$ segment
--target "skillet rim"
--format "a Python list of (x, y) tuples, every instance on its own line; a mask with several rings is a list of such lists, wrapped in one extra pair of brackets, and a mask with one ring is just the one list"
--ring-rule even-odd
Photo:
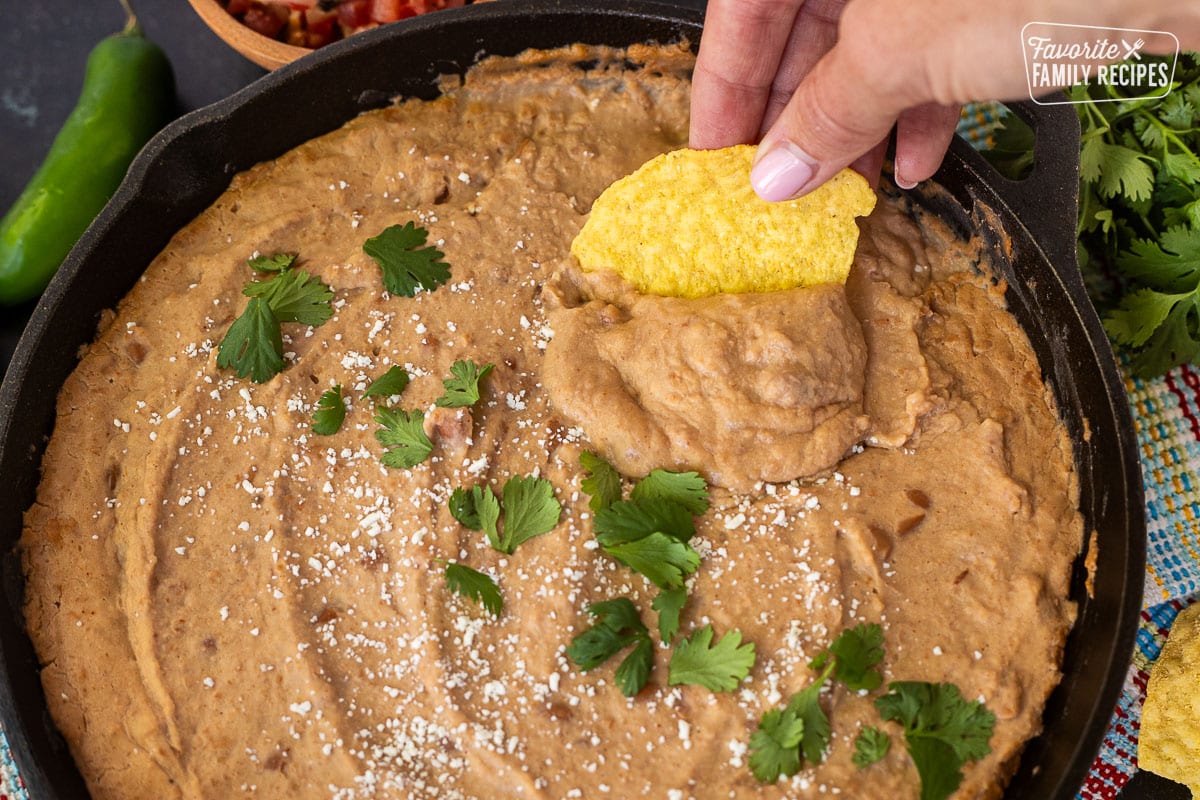
[[(160, 165), (191, 138), (235, 124), (238, 114), (331, 64), (343, 62), (392, 40), (414, 38), (454, 24), (479, 24), (482, 38), (490, 35), (482, 23), (512, 18), (531, 25), (533, 20), (585, 17), (590, 20), (619, 20), (618, 24), (661, 24), (690, 35), (699, 33), (702, 17), (698, 10), (651, 0), (609, 0), (598, 5), (560, 0), (506, 0), (420, 16), (397, 25), (362, 33), (267, 75), (224, 100), (185, 115), (156, 135), (139, 156), (112, 200), (80, 240), (39, 303), (17, 347), (0, 390), (0, 471), (24, 464), (24, 471), (36, 470), (41, 452), (14, 453), (11, 445), (18, 411), (39, 400), (52, 411), (61, 380), (38, 397), (28, 398), (28, 380), (39, 373), (38, 357), (46, 352), (56, 334), (53, 325), (87, 286), (89, 266), (104, 249), (119, 223), (147, 196)], [(1144, 503), (1132, 423), (1116, 363), (1085, 292), (1075, 264), (1072, 238), (1069, 261), (1062, 256), (1062, 242), (1046, 243), (1047, 226), (1015, 212), (1012, 218), (1033, 240), (1068, 295), (1106, 389), (1117, 435), (1128, 520), (1126, 575), (1118, 609), (1114, 650), (1100, 655), (1107, 659), (1103, 689), (1054, 794), (1065, 798), (1063, 780), (1078, 787), (1105, 732), (1132, 653), (1141, 599), (1141, 585), (1145, 551)], [(19, 556), (13, 556), (20, 533), (19, 521), (14, 538), (1, 526), (0, 535), (15, 544), (3, 563), (6, 608), (0, 609), (0, 711), (13, 752), (30, 793), (38, 798), (81, 796), (83, 783), (69, 760), (70, 776), (49, 775), (31, 747), (30, 712), (17, 709), (29, 700), (16, 697), (12, 662), (32, 653), (21, 619)], [(979, 156), (958, 140), (951, 153), (981, 183), (987, 194), (1015, 198), (1015, 207), (1046, 185), (1047, 175), (1036, 173), (1023, 194), (974, 162)], [(17, 666), (34, 670), (23, 682), (36, 684), (43, 726), (50, 726), (35, 662)], [(361, 111), (388, 98), (363, 96), (357, 99)], [(0, 525), (5, 527), (14, 502), (2, 501)], [(236, 165), (228, 165), (218, 181), (223, 192)], [(55, 752), (48, 736), (41, 736), (41, 752)], [(1068, 653), (1085, 645), (1068, 642)], [(1070, 195), (1070, 211), (1073, 216), (1076, 198)], [(87, 320), (82, 326), (92, 331), (94, 320)], [(56, 750), (59, 756), (67, 752), (61, 742)], [(1075, 115), (1069, 106), (1058, 109)], [(1040, 238), (1028, 229), (1040, 229)], [(1073, 235), (1073, 223), (1065, 229)]]

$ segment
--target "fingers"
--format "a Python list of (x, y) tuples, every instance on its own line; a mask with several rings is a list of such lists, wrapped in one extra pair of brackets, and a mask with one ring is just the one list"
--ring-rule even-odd
[(957, 105), (967, 99), (1020, 97), (1026, 90), (1019, 35), (1024, 16), (1023, 4), (996, 3), (965, 6), (955, 0), (854, 0), (841, 14), (838, 42), (813, 66), (762, 140), (751, 177), (755, 190), (768, 201), (796, 197), (811, 190), (868, 152), (900, 121), (897, 170), (907, 186), (934, 173), (950, 140)]
[(962, 106), (928, 103), (903, 111), (897, 123), (897, 140), (894, 167), (895, 184), (905, 189), (911, 189), (919, 182), (930, 178), (938, 169), (954, 134)]
[(778, 71), (783, 53), (803, 0), (711, 0), (707, 7), (705, 25), (693, 78), (691, 109), (690, 143), (692, 147), (706, 149), (753, 142), (757, 139), (773, 81)]
[(838, 22), (846, 0), (806, 0), (794, 22), (770, 91), (765, 112), (756, 140), (766, 133), (778, 118), (802, 80), (825, 53), (836, 44)]
[(854, 170), (865, 177), (873, 189), (878, 187), (879, 179), (883, 162), (886, 156), (888, 141), (885, 137), (875, 147), (853, 161), (849, 166)]
[(894, 121), (911, 102), (903, 90), (904, 80), (896, 74), (885, 84), (870, 85), (869, 80), (875, 78), (842, 42), (838, 43), (813, 69), (801, 83), (774, 125), (764, 137), (750, 179), (757, 193), (766, 200), (777, 201), (800, 195), (823, 183), (840, 170), (887, 138)]

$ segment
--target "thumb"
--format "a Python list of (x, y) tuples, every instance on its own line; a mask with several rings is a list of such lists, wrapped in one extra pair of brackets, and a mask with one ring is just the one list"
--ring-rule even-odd
[[(855, 48), (843, 39), (828, 52), (801, 82), (780, 115), (762, 139), (751, 174), (752, 185), (760, 196), (769, 201), (785, 200), (811, 191), (887, 138), (898, 117), (906, 108), (919, 102), (911, 81), (906, 83), (902, 58), (888, 65), (893, 68), (880, 80), (864, 62), (853, 55)], [(881, 57), (877, 54), (871, 54), (872, 61)]]

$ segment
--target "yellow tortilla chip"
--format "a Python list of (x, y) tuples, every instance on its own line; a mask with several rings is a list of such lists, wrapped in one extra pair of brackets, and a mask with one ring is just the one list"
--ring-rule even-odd
[(1137, 758), (1140, 767), (1189, 787), (1195, 800), (1200, 800), (1200, 602), (1181, 612), (1174, 623), (1166, 643), (1151, 670), (1141, 724)]
[(860, 232), (853, 218), (871, 213), (877, 198), (864, 178), (847, 168), (806, 197), (772, 204), (759, 198), (751, 188), (749, 178), (755, 147), (743, 145), (717, 150), (677, 150), (656, 157), (630, 175), (613, 183), (594, 203), (589, 218), (572, 244), (571, 252), (584, 270), (614, 269), (643, 293), (693, 298), (720, 293), (761, 292), (846, 281)]

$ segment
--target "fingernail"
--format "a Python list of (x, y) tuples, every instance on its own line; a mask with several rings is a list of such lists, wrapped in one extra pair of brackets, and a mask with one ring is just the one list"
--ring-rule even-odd
[(893, 176), (895, 184), (900, 188), (906, 190), (910, 190), (915, 188), (918, 182), (914, 181), (910, 182), (902, 178), (897, 171)]
[(806, 187), (816, 173), (817, 166), (814, 160), (794, 144), (784, 141), (774, 145), (753, 167), (750, 175), (752, 187), (762, 199), (772, 202), (790, 199)]

